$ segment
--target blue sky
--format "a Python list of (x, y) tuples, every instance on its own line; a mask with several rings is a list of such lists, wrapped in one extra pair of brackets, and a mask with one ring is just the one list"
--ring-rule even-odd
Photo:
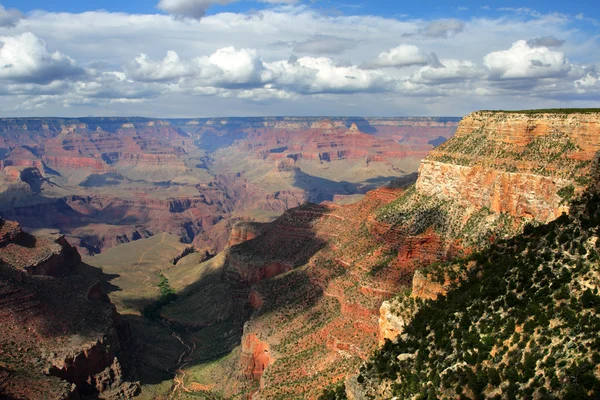
[(461, 115), (480, 108), (600, 107), (600, 9), (590, 1), (463, 1), (455, 3), (427, 0), (410, 2), (390, 1), (227, 0), (79, 1), (0, 0), (0, 116), (52, 115), (73, 116), (91, 115), (194, 116), (275, 115), (351, 115), (374, 116), (418, 115)]
[[(541, 1), (513, 1), (509, 0), (484, 2), (469, 0), (461, 1), (456, 3), (436, 0), (425, 0), (406, 2), (394, 0), (380, 0), (372, 1), (360, 0), (336, 1), (316, 1), (305, 2), (315, 8), (354, 15), (374, 15), (410, 17), (415, 18), (447, 17), (452, 15), (456, 17), (469, 16), (497, 15), (507, 13), (497, 10), (501, 8), (528, 8), (543, 13), (557, 12), (575, 15), (582, 13), (588, 17), (600, 19), (600, 8), (590, 0), (559, 1), (555, 0)], [(55, 0), (50, 2), (43, 0), (5, 0), (1, 3), (7, 8), (17, 8), (24, 12), (40, 9), (48, 11), (77, 13), (93, 10), (106, 10), (116, 12), (139, 13), (149, 13), (158, 12), (155, 1), (141, 0), (130, 0), (126, 1), (112, 0), (88, 0), (84, 1), (64, 0)], [(213, 14), (224, 11), (239, 12), (265, 8), (268, 4), (252, 1), (239, 1), (225, 6), (215, 5), (208, 13)]]

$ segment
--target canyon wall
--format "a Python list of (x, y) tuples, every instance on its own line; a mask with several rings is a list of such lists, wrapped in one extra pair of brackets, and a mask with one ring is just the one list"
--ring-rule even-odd
[[(578, 128), (576, 116), (481, 112), (466, 117), (459, 126), (460, 134), (433, 150), (421, 166), (417, 183), (411, 187), (378, 189), (370, 192), (359, 202), (342, 206), (327, 202), (319, 205), (306, 205), (288, 211), (259, 234), (231, 247), (222, 278), (250, 291), (248, 302), (255, 311), (245, 326), (242, 341), (244, 350), (236, 365), (246, 383), (233, 386), (225, 396), (240, 394), (269, 398), (287, 398), (299, 395), (317, 397), (323, 389), (343, 380), (382, 343), (401, 334), (422, 302), (442, 295), (458, 276), (452, 274), (440, 277), (430, 275), (426, 267), (467, 255), (496, 241), (517, 234), (529, 223), (536, 224), (552, 220), (567, 210), (569, 198), (586, 186), (593, 157), (592, 151), (600, 142), (593, 116), (581, 117), (586, 126)], [(254, 352), (247, 343), (255, 343), (258, 337), (261, 345), (256, 348), (269, 351), (269, 363), (260, 363), (260, 374), (254, 372)], [(543, 135), (534, 127), (550, 126)], [(335, 132), (335, 124), (323, 125), (331, 132)]]
[(545, 114), (486, 112), (477, 112), (467, 116), (460, 123), (453, 141), (437, 149), (421, 164), (417, 190), (421, 194), (464, 200), (480, 208), (489, 208), (495, 213), (507, 213), (513, 216), (530, 218), (540, 222), (547, 222), (559, 216), (567, 210), (558, 191), (572, 184), (579, 191), (588, 172), (589, 163), (600, 148), (600, 128), (598, 115), (585, 113), (559, 114)]
[(161, 120), (142, 118), (0, 118), (0, 216), (17, 220), (29, 228), (57, 228), (81, 251), (94, 254), (123, 243), (164, 232), (173, 233), (202, 250), (218, 252), (226, 246), (231, 228), (237, 220), (269, 221), (286, 210), (310, 201), (333, 200), (334, 196), (362, 193), (385, 184), (391, 179), (415, 172), (419, 161), (434, 146), (428, 141), (450, 137), (456, 128), (457, 120), (450, 118), (363, 119), (358, 118), (230, 118)]
[(0, 350), (4, 356), (1, 368), (0, 392), (12, 398), (29, 399), (59, 399), (98, 395), (107, 399), (131, 398), (139, 392), (140, 386), (134, 379), (133, 363), (135, 355), (136, 342), (131, 335), (128, 325), (122, 321), (97, 281), (80, 276), (74, 271), (81, 265), (81, 259), (77, 251), (66, 242), (63, 237), (35, 237), (23, 232), (16, 223), (0, 219), (0, 318), (4, 321), (0, 325)]
[[(478, 225), (484, 225), (486, 219), (491, 220), (503, 215), (510, 217), (510, 227), (497, 227), (487, 232), (493, 236), (509, 236), (519, 233), (524, 222), (547, 223), (569, 211), (569, 200), (577, 193), (581, 193), (587, 186), (600, 144), (600, 115), (596, 113), (523, 113), (482, 111), (470, 114), (461, 121), (453, 139), (436, 149), (421, 165), (415, 188), (418, 195), (447, 201), (454, 213), (463, 219), (463, 224), (483, 209), (485, 213), (485, 219), (475, 219)], [(379, 342), (387, 338), (391, 340), (400, 335), (411, 315), (398, 311), (392, 314), (389, 309), (402, 310), (404, 297), (384, 302), (381, 308)], [(413, 278), (411, 297), (424, 300), (434, 300), (440, 295), (444, 295), (453, 280), (447, 276), (435, 278), (425, 271), (416, 271)], [(477, 245), (469, 251), (480, 249), (490, 242), (481, 242)], [(467, 232), (462, 231), (459, 235), (466, 236)]]

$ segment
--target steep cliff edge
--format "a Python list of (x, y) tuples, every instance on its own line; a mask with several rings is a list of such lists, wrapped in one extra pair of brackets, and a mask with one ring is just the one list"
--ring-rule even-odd
[[(486, 247), (498, 239), (510, 237), (520, 233), (526, 223), (538, 224), (550, 222), (569, 210), (569, 201), (591, 182), (590, 170), (600, 146), (600, 113), (569, 113), (503, 112), (483, 111), (470, 114), (461, 121), (454, 138), (432, 151), (430, 155), (421, 165), (414, 192), (380, 212), (377, 220), (392, 224), (405, 223), (411, 216), (413, 226), (435, 226), (447, 241), (453, 241), (467, 252)], [(436, 299), (438, 295), (445, 294), (448, 288), (460, 275), (455, 272), (435, 281), (429, 269), (415, 272), (412, 285), (412, 296), (424, 299)], [(397, 321), (393, 313), (383, 312), (391, 308), (400, 309), (399, 304), (383, 303), (380, 323), (380, 339), (392, 339), (398, 334), (397, 327), (406, 325), (407, 314), (399, 315)]]
[[(598, 187), (598, 165), (593, 165), (590, 184), (582, 195), (572, 200), (569, 213), (547, 224), (527, 227), (524, 232), (510, 239), (500, 241), (466, 258), (429, 267), (422, 275), (429, 285), (444, 285), (445, 296), (432, 296), (431, 300), (424, 301), (413, 291), (424, 285), (413, 287), (412, 297), (405, 292), (384, 307), (408, 311), (401, 306), (411, 301), (419, 305), (409, 311), (396, 342), (386, 341), (382, 348), (360, 368), (360, 374), (348, 380), (346, 386), (347, 397), (352, 399), (397, 398), (413, 398), (420, 395), (428, 398), (459, 397), (469, 399), (524, 398), (550, 398), (591, 399), (600, 396), (600, 342), (597, 335), (600, 322), (599, 272), (598, 267), (600, 241), (598, 234), (600, 215)], [(449, 271), (461, 271), (463, 275), (452, 285), (445, 284)]]
[[(360, 202), (345, 206), (331, 204), (307, 205), (289, 211), (254, 238), (231, 248), (222, 278), (248, 291), (248, 302), (256, 311), (245, 325), (242, 342), (257, 338), (261, 350), (269, 349), (269, 362), (260, 363), (261, 373), (229, 374), (228, 389), (220, 393), (226, 396), (255, 394), (265, 398), (288, 398), (301, 394), (316, 398), (322, 389), (345, 379), (386, 338), (391, 339), (402, 333), (425, 298), (435, 298), (446, 291), (463, 271), (449, 271), (439, 279), (424, 270), (414, 276), (416, 270), (450, 261), (519, 234), (527, 224), (538, 225), (553, 219), (568, 209), (568, 201), (580, 192), (589, 180), (588, 173), (593, 157), (592, 149), (600, 143), (600, 133), (582, 135), (578, 130), (594, 132), (593, 115), (586, 115), (588, 126), (578, 128), (572, 116), (480, 112), (466, 117), (460, 125), (461, 134), (442, 145), (423, 162), (417, 184), (405, 189), (382, 189), (371, 192)], [(529, 141), (514, 139), (534, 131), (531, 126), (542, 126), (546, 118), (553, 120), (552, 128), (532, 136)], [(245, 354), (236, 366), (241, 371), (249, 371), (253, 352), (248, 349), (233, 354)], [(409, 291), (413, 286), (415, 295), (380, 305), (400, 290)], [(507, 129), (516, 119), (527, 132), (521, 135), (516, 128)], [(210, 379), (199, 383), (210, 386)], [(229, 357), (224, 365), (232, 365)]]
[(50, 399), (78, 398), (82, 396), (97, 396), (108, 399), (131, 398), (139, 392), (139, 385), (132, 380), (134, 376), (133, 365), (136, 343), (132, 337), (127, 324), (122, 322), (114, 307), (102, 291), (99, 282), (75, 274), (74, 269), (82, 267), (78, 252), (61, 237), (44, 238), (32, 236), (22, 231), (16, 223), (0, 220), (0, 332), (0, 394), (10, 398), (29, 399), (45, 398)]
[(493, 112), (478, 112), (469, 115), (461, 121), (454, 139), (434, 150), (420, 168), (420, 178), (417, 184), (417, 192), (424, 195), (433, 195), (454, 199), (462, 199), (480, 208), (486, 207), (495, 213), (507, 213), (516, 217), (530, 218), (542, 222), (548, 222), (566, 211), (560, 189), (573, 185), (578, 193), (587, 182), (589, 163), (600, 148), (600, 116), (596, 114), (528, 114)]

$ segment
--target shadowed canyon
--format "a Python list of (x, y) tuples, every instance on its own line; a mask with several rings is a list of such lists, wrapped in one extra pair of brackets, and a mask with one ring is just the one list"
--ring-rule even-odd
[(598, 216), (600, 110), (478, 111), (461, 119), (447, 118), (248, 118), (171, 120), (121, 119), (0, 119), (1, 186), (0, 201), (0, 314), (3, 318), (0, 360), (0, 389), (14, 398), (103, 398), (259, 399), (502, 398), (580, 398), (600, 395), (598, 340)]

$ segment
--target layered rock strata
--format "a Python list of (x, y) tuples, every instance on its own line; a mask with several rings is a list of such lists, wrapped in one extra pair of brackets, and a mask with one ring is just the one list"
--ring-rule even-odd
[(127, 324), (122, 322), (114, 307), (102, 291), (98, 282), (75, 274), (74, 269), (80, 267), (81, 257), (62, 237), (45, 238), (32, 236), (22, 231), (16, 223), (0, 220), (0, 332), (0, 394), (9, 398), (30, 399), (77, 399), (83, 396), (100, 396), (107, 399), (131, 398), (139, 392), (139, 384), (134, 381), (133, 363), (136, 345)]
[[(456, 219), (469, 229), (452, 229), (447, 239), (458, 238), (463, 239), (493, 220), (506, 219), (508, 223), (502, 225), (494, 224), (484, 231), (492, 242), (498, 237), (506, 237), (519, 233), (524, 223), (547, 223), (569, 211), (568, 201), (586, 187), (590, 179), (589, 174), (600, 146), (600, 113), (569, 113), (503, 112), (483, 111), (470, 114), (462, 120), (453, 139), (438, 148), (421, 164), (414, 197), (434, 198), (451, 206)], [(434, 300), (445, 293), (456, 277), (434, 278), (424, 271), (416, 271), (412, 284), (412, 297), (425, 300)], [(402, 300), (394, 300), (382, 304), (380, 322), (380, 341), (397, 337), (410, 318), (410, 314), (394, 313), (389, 309), (402, 310)], [(471, 250), (480, 249), (490, 241), (480, 241)], [(415, 206), (408, 201), (408, 207)]]
[[(534, 132), (533, 126), (544, 126), (546, 115), (481, 112), (467, 117), (461, 123), (458, 135), (438, 148), (423, 162), (416, 186), (406, 189), (382, 189), (371, 192), (360, 202), (345, 206), (331, 204), (307, 205), (288, 211), (259, 235), (230, 249), (223, 279), (250, 290), (249, 303), (257, 309), (245, 326), (242, 342), (255, 338), (268, 345), (270, 360), (261, 374), (244, 374), (260, 384), (238, 386), (225, 396), (256, 391), (255, 397), (288, 398), (302, 393), (306, 396), (317, 396), (320, 390), (342, 380), (383, 341), (400, 335), (421, 302), (442, 295), (457, 276), (431, 277), (421, 268), (464, 255), (520, 232), (527, 223), (537, 224), (553, 219), (564, 211), (570, 194), (579, 191), (585, 185), (592, 158), (590, 151), (600, 144), (600, 133), (594, 137), (595, 124), (590, 116), (583, 120), (590, 125), (579, 128), (571, 116), (553, 115), (546, 131), (522, 140), (516, 126)], [(250, 350), (247, 345), (239, 369), (249, 371)], [(405, 290), (397, 299), (382, 304), (400, 290)]]

